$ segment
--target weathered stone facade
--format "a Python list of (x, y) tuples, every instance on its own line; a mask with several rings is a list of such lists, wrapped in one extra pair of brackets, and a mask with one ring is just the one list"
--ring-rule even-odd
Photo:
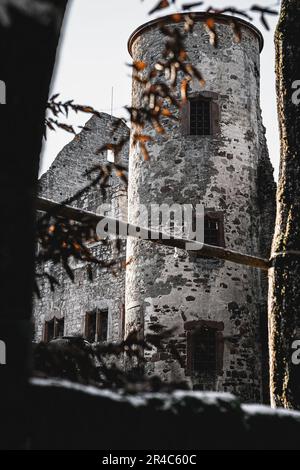
[[(190, 96), (212, 96), (217, 112), (213, 115), (218, 121), (213, 135), (199, 137), (187, 134), (182, 123), (184, 117), (179, 114), (179, 122), (165, 120), (166, 135), (156, 136), (151, 146), (151, 161), (143, 162), (136, 148), (132, 147), (129, 162), (129, 222), (139, 223), (139, 205), (163, 204), (203, 204), (208, 208), (224, 212), (225, 246), (241, 252), (267, 256), (270, 245), (270, 234), (274, 221), (274, 184), (262, 124), (259, 95), (261, 35), (250, 25), (241, 22), (243, 40), (238, 44), (234, 42), (231, 26), (223, 16), (216, 20), (220, 46), (216, 49), (211, 46), (203, 18), (200, 14), (193, 33), (187, 35), (186, 48), (191, 62), (199, 68), (206, 81), (203, 89), (195, 82), (191, 84)], [(266, 281), (258, 270), (219, 261), (201, 259), (182, 251), (175, 254), (173, 249), (161, 248), (148, 241), (142, 242), (129, 238), (126, 254), (135, 260), (128, 267), (126, 275), (126, 319), (128, 331), (136, 325), (146, 333), (156, 322), (168, 327), (178, 326), (173, 339), (184, 358), (187, 351), (186, 345), (190, 330), (202, 325), (218, 329), (220, 365), (212, 374), (202, 373), (191, 377), (194, 388), (230, 391), (248, 401), (260, 401), (262, 396), (262, 344), (260, 319), (266, 309)], [(131, 38), (130, 45), (133, 60), (152, 64), (159, 60), (163, 47), (163, 36), (159, 29), (159, 23), (155, 21), (137, 30)], [(186, 373), (172, 357), (149, 352), (149, 374), (157, 373), (169, 379), (182, 376)], [(135, 81), (133, 85), (133, 106), (141, 106), (141, 84)], [(268, 201), (262, 196), (267, 189)], [(183, 21), (176, 26), (183, 30)], [(154, 134), (150, 127), (144, 132)], [(264, 179), (258, 174), (265, 171)]]
[[(71, 266), (75, 275), (75, 281), (71, 281), (62, 267), (51, 263), (44, 265), (42, 269), (55, 277), (60, 284), (52, 293), (47, 278), (38, 282), (41, 293), (41, 299), (35, 301), (35, 337), (37, 341), (43, 340), (45, 323), (55, 317), (59, 319), (63, 317), (65, 321), (64, 333), (66, 336), (83, 335), (85, 331), (85, 314), (97, 309), (108, 309), (108, 341), (117, 341), (121, 338), (125, 293), (125, 276), (124, 269), (114, 268), (104, 268), (92, 265), (93, 282), (89, 280), (86, 263), (74, 261)], [(100, 155), (96, 154), (97, 150), (107, 143), (117, 143), (127, 135), (129, 131), (126, 125), (120, 125), (115, 132), (115, 124), (120, 122), (106, 114), (101, 114), (100, 118), (93, 116), (86, 125), (86, 129), (79, 134), (61, 151), (48, 171), (42, 177), (40, 181), (40, 194), (44, 197), (60, 202), (70, 197), (88, 185), (91, 177), (84, 176), (86, 171), (100, 164), (107, 165), (107, 152), (103, 151)], [(73, 205), (95, 212), (101, 205), (106, 204), (109, 216), (122, 218), (127, 202), (127, 187), (114, 173), (109, 179), (104, 195), (100, 190), (98, 186), (85, 192)], [(126, 244), (123, 240), (119, 253), (113, 243), (105, 244), (98, 242), (92, 244), (92, 251), (94, 256), (107, 262), (120, 257), (125, 259)], [(128, 162), (128, 145), (125, 145), (119, 159), (125, 166)]]
[[(177, 327), (173, 340), (185, 363), (189, 363), (187, 342), (194, 329), (203, 326), (216, 331), (218, 365), (213, 373), (194, 373), (186, 367), (181, 367), (168, 352), (152, 351), (147, 353), (149, 374), (158, 374), (166, 380), (188, 378), (193, 388), (233, 392), (245, 401), (263, 401), (266, 380), (264, 354), (267, 340), (266, 325), (267, 280), (260, 271), (221, 261), (199, 258), (187, 252), (158, 246), (149, 241), (140, 241), (129, 237), (127, 243), (127, 259), (131, 261), (124, 272), (114, 276), (111, 271), (94, 268), (94, 282), (89, 282), (84, 265), (75, 266), (75, 284), (71, 283), (59, 267), (50, 265), (43, 267), (59, 278), (60, 286), (53, 294), (46, 283), (42, 285), (42, 299), (35, 304), (36, 340), (42, 340), (44, 321), (54, 316), (65, 318), (65, 335), (83, 334), (85, 313), (97, 307), (109, 308), (109, 339), (118, 340), (122, 336), (121, 311), (126, 305), (126, 331), (136, 328), (146, 335), (156, 323), (168, 328)], [(210, 210), (223, 212), (225, 246), (234, 250), (254, 255), (269, 256), (275, 208), (275, 187), (262, 122), (259, 96), (261, 35), (253, 26), (241, 21), (243, 40), (238, 44), (234, 42), (232, 30), (227, 18), (221, 15), (216, 21), (219, 37), (219, 48), (211, 47), (202, 16), (198, 15), (194, 31), (186, 36), (186, 48), (191, 60), (201, 71), (207, 83), (202, 89), (196, 82), (191, 85), (190, 96), (203, 96), (212, 100), (214, 108), (213, 134), (208, 136), (188, 136), (180, 112), (178, 121), (165, 119), (164, 125), (167, 131), (166, 135), (155, 135), (150, 127), (144, 131), (154, 136), (153, 142), (149, 144), (151, 160), (144, 162), (137, 147), (125, 148), (121, 157), (125, 163), (129, 153), (128, 218), (130, 223), (141, 224), (140, 203), (148, 207), (152, 204), (203, 204)], [(101, 114), (101, 119), (94, 117), (89, 122), (90, 131), (83, 131), (59, 155), (49, 170), (41, 179), (41, 194), (57, 201), (73, 194), (87, 182), (82, 175), (85, 170), (100, 160), (94, 151), (110, 139), (111, 121), (109, 116)], [(132, 36), (129, 44), (133, 58), (152, 64), (159, 59), (163, 46), (163, 38), (155, 21), (141, 27)], [(101, 203), (114, 201), (112, 214), (118, 217), (126, 195), (120, 182), (113, 178), (104, 202), (98, 190), (89, 191), (77, 204), (89, 210), (95, 210)], [(141, 84), (133, 83), (133, 106), (141, 105)], [(108, 247), (96, 244), (94, 249), (104, 258), (109, 259), (114, 255)], [(119, 130), (119, 138), (129, 131), (124, 124)], [(124, 255), (126, 247), (124, 242), (121, 255)], [(178, 23), (176, 27), (183, 28), (183, 23)]]

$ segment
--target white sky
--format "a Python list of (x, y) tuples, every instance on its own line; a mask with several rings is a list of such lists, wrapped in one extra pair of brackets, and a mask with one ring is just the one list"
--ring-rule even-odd
[[(52, 93), (60, 93), (62, 101), (72, 99), (77, 103), (90, 105), (98, 110), (110, 113), (111, 103), (111, 90), (114, 86), (114, 105), (113, 114), (117, 116), (126, 116), (122, 109), (126, 104), (130, 104), (131, 87), (130, 70), (125, 64), (130, 62), (130, 57), (127, 51), (127, 40), (134, 29), (151, 18), (147, 14), (157, 0), (70, 0), (70, 7), (61, 43), (60, 56), (57, 64), (55, 77), (52, 86)], [(274, 63), (274, 43), (273, 39), (277, 18), (269, 16), (270, 32), (263, 30), (259, 22), (254, 23), (261, 29), (265, 38), (265, 46), (261, 56), (261, 103), (271, 159), (277, 176), (279, 163), (279, 144), (276, 105)], [(63, 131), (59, 130), (55, 132), (48, 132), (47, 142), (45, 143), (41, 167), (41, 173), (46, 171), (58, 153), (74, 136)], [(212, 5), (217, 8), (231, 6), (241, 9), (258, 2), (251, 0), (213, 0), (205, 3), (204, 8)], [(82, 115), (70, 115), (69, 122), (75, 125), (83, 125), (90, 116)], [(272, 0), (259, 1), (259, 5), (264, 6), (272, 4)], [(173, 10), (164, 10), (165, 15)]]

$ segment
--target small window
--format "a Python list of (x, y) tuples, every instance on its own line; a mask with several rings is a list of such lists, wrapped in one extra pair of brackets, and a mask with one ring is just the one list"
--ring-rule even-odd
[(94, 312), (90, 312), (86, 314), (85, 329), (85, 335), (87, 340), (92, 343), (96, 341), (96, 335), (97, 327), (96, 329), (97, 321), (97, 313), (95, 310)]
[(192, 135), (201, 136), (212, 135), (211, 128), (211, 101), (208, 99), (199, 98), (190, 100), (190, 130), (189, 134)]
[(216, 331), (212, 329), (205, 329), (200, 332), (195, 332), (193, 336), (192, 347), (193, 348), (192, 355), (192, 365), (193, 371), (198, 372), (214, 372), (216, 369)]
[(85, 336), (88, 341), (92, 343), (97, 342), (103, 342), (107, 341), (108, 337), (108, 310), (101, 310), (103, 311), (97, 309), (93, 311), (86, 314), (85, 329)]
[(45, 329), (44, 338), (46, 342), (49, 342), (54, 339), (59, 338), (64, 336), (64, 318), (59, 319), (55, 317), (49, 321), (45, 321)]
[(63, 337), (64, 335), (64, 318), (60, 318), (62, 319), (55, 319), (55, 336), (58, 337)]
[(126, 305), (122, 304), (121, 310), (120, 327), (121, 325), (120, 331), (121, 329), (121, 340), (124, 340), (125, 336), (125, 329), (126, 325), (125, 314), (125, 306)]
[(54, 333), (54, 319), (45, 322), (45, 341), (48, 342), (55, 338)]
[(107, 341), (108, 337), (108, 311), (106, 310), (104, 311), (99, 312), (99, 318), (98, 323), (99, 321), (98, 334), (98, 341), (103, 342)]
[(204, 223), (204, 239), (206, 244), (210, 245), (223, 247), (225, 246), (224, 229), (224, 217), (222, 212), (209, 212), (205, 214)]
[(111, 163), (114, 163), (115, 161), (115, 155), (113, 150), (108, 149), (107, 152), (107, 161)]
[(196, 376), (199, 374), (206, 374), (211, 377), (222, 374), (223, 368), (224, 344), (224, 339), (223, 335), (224, 327), (224, 323), (207, 320), (193, 320), (185, 323), (184, 327), (187, 335), (187, 353), (186, 374), (192, 376)]
[(216, 330), (211, 328), (201, 327), (201, 329), (196, 330), (191, 333), (188, 346), (190, 350), (190, 357), (191, 363), (190, 365), (191, 373), (215, 373), (217, 369), (217, 359)]

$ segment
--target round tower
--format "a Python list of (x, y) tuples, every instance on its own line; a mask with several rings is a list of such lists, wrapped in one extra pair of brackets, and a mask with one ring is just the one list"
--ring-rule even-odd
[[(191, 83), (188, 102), (180, 109), (178, 121), (164, 119), (165, 134), (157, 135), (149, 125), (142, 133), (153, 135), (153, 141), (149, 144), (150, 160), (145, 162), (138, 147), (131, 145), (129, 164), (129, 223), (141, 224), (141, 204), (150, 210), (152, 204), (205, 205), (205, 242), (252, 255), (261, 255), (261, 235), (264, 225), (258, 194), (258, 171), (261, 159), (268, 159), (260, 108), (260, 54), (263, 44), (262, 34), (253, 26), (243, 20), (237, 19), (243, 38), (238, 44), (234, 39), (231, 17), (216, 14), (215, 19), (219, 48), (212, 47), (205, 24), (207, 13), (196, 13), (194, 31), (185, 34), (185, 46), (190, 62), (200, 70), (205, 81), (204, 87), (196, 81)], [(194, 389), (225, 391), (233, 392), (245, 401), (260, 401), (262, 392), (262, 360), (260, 312), (265, 300), (262, 295), (262, 275), (258, 270), (223, 261), (196, 257), (192, 252), (159, 246), (152, 242), (129, 238), (127, 249), (128, 264), (126, 278), (126, 324), (127, 332), (137, 327), (145, 335), (159, 324), (168, 329), (176, 328), (172, 335), (172, 342), (181, 356), (181, 364), (175, 359), (170, 349), (145, 351), (148, 373), (160, 375), (165, 380), (188, 378)], [(142, 61), (152, 66), (161, 59), (165, 39), (160, 30), (160, 19), (149, 22), (136, 30), (129, 39), (129, 49), (134, 61)], [(133, 81), (132, 107), (139, 107), (143, 105), (141, 83)], [(166, 22), (184, 32), (184, 14), (175, 24), (173, 16), (165, 17)]]

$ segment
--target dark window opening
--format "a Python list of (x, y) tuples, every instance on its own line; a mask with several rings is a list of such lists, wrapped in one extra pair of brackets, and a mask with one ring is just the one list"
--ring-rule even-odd
[(96, 334), (96, 330), (97, 316), (96, 312), (90, 312), (86, 314), (85, 333), (86, 339), (90, 342), (92, 343), (95, 342)]
[(45, 323), (45, 341), (48, 342), (54, 339), (54, 318), (53, 320), (47, 321)]
[(64, 318), (59, 319), (55, 317), (54, 318), (50, 320), (45, 322), (45, 331), (44, 338), (46, 342), (49, 342), (54, 339), (59, 338), (64, 336)]
[(211, 101), (207, 99), (203, 99), (199, 98), (200, 99), (192, 99), (190, 102), (190, 135), (194, 135), (203, 136), (212, 134), (211, 129)]
[(64, 335), (64, 318), (60, 318), (62, 319), (55, 319), (55, 336), (58, 337), (63, 337)]
[(102, 342), (107, 341), (108, 337), (108, 310), (99, 312), (99, 318), (98, 337), (98, 341)]
[(191, 364), (191, 372), (198, 373), (215, 373), (217, 369), (217, 358), (216, 335), (216, 330), (209, 328), (202, 328), (195, 331), (191, 334), (189, 348), (190, 346)]
[(125, 336), (126, 321), (125, 314), (125, 306), (126, 305), (122, 304), (121, 311), (121, 340), (124, 340)]
[(204, 239), (206, 244), (210, 245), (223, 247), (225, 246), (224, 229), (224, 218), (222, 213), (218, 212), (212, 212), (205, 214), (204, 225)]
[(97, 342), (103, 342), (107, 341), (108, 337), (108, 310), (97, 310), (99, 309), (93, 311), (86, 314), (85, 327), (85, 336), (88, 341), (92, 343)]
[(263, 365), (262, 370), (262, 385), (263, 399), (263, 403), (269, 405), (270, 403), (270, 396), (269, 389), (270, 391), (269, 372), (269, 348), (268, 325), (268, 316), (267, 307), (265, 303), (260, 306), (260, 316), (259, 314), (260, 322), (260, 340), (261, 344), (262, 364)]
[(186, 374), (192, 376), (196, 376), (199, 374), (206, 374), (210, 379), (218, 375), (222, 374), (223, 370), (224, 340), (223, 336), (224, 326), (223, 322), (218, 322), (207, 320), (193, 320), (185, 323), (185, 329), (187, 333), (187, 353)]

